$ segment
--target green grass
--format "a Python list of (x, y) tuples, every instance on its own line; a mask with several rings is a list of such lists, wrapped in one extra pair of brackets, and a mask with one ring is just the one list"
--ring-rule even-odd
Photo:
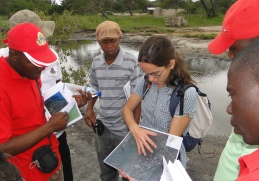
[(6, 16), (0, 16), (0, 30), (2, 31), (8, 29), (9, 29), (9, 24), (8, 17)]
[[(167, 28), (165, 26), (165, 19), (163, 18), (153, 18), (155, 17), (149, 15), (137, 16), (121, 16), (109, 15), (109, 20), (117, 22), (120, 26), (122, 31), (125, 32), (137, 33), (146, 32), (167, 32)], [(80, 28), (81, 28), (85, 30), (95, 30), (96, 26), (107, 19), (99, 15), (94, 15), (96, 16), (75, 16), (76, 21), (79, 22)]]
[(0, 39), (1, 43), (0, 44), (0, 48), (6, 47), (6, 45), (2, 43), (2, 39), (6, 38), (7, 28), (8, 30), (9, 26), (8, 17), (6, 16), (0, 16)]
[(216, 16), (218, 17), (211, 18), (209, 19), (205, 17), (207, 16), (200, 14), (193, 14), (191, 15), (185, 16), (185, 18), (188, 23), (190, 27), (194, 27), (211, 26), (218, 26), (222, 25), (223, 20), (224, 16), (223, 14)]
[[(124, 33), (144, 33), (148, 34), (157, 33), (173, 33), (177, 27), (165, 27), (165, 18), (154, 18), (153, 15), (130, 16), (125, 16), (109, 15), (109, 20), (117, 22), (121, 28)], [(69, 21), (76, 23), (79, 29), (94, 31), (97, 25), (106, 20), (103, 16), (99, 15), (88, 15), (82, 16), (76, 15), (69, 17)], [(194, 15), (184, 15), (184, 16), (188, 23), (190, 28), (191, 27), (210, 26), (221, 25), (223, 20), (224, 15), (220, 15), (214, 18), (209, 19), (204, 16), (206, 15), (198, 14)], [(8, 24), (7, 17), (0, 17), (0, 23), (1, 27), (6, 27)]]
[(2, 23), (7, 24), (8, 24), (8, 17), (6, 16), (0, 16), (0, 25), (2, 25)]
[[(151, 15), (133, 16), (121, 16), (109, 15), (109, 20), (117, 22), (120, 26), (123, 32), (140, 33), (171, 33), (175, 31), (175, 27), (166, 27), (165, 24), (165, 18), (155, 18)], [(221, 25), (223, 20), (224, 15), (220, 15), (214, 18), (209, 19), (207, 18), (203, 15), (199, 14), (200, 15), (191, 15), (185, 16), (190, 28), (191, 27), (210, 26)], [(85, 30), (95, 30), (96, 26), (107, 19), (99, 15), (91, 16), (90, 15), (86, 16), (79, 16), (77, 15), (73, 17), (74, 21), (78, 22), (79, 27)]]
[[(108, 15), (109, 20), (117, 22), (120, 26), (123, 33), (143, 33), (149, 35), (161, 33), (174, 33), (178, 29), (182, 28), (170, 27), (165, 27), (165, 18), (154, 18), (153, 15), (129, 16)], [(62, 39), (62, 35), (63, 35), (62, 31), (59, 32), (58, 30), (62, 30), (70, 26), (74, 26), (73, 23), (75, 23), (78, 28), (87, 31), (95, 31), (96, 26), (107, 19), (100, 15), (87, 15), (83, 16), (66, 14), (61, 17), (55, 19), (56, 24), (56, 28), (55, 32), (60, 36), (55, 35), (51, 38), (56, 39)], [(221, 25), (223, 20), (224, 15), (220, 15), (214, 18), (209, 19), (204, 16), (206, 15), (198, 14), (194, 15), (186, 15), (184, 16), (188, 23), (190, 28), (191, 27), (210, 26)], [(205, 34), (201, 33), (197, 35), (189, 34), (185, 34), (182, 36), (189, 37), (198, 37), (204, 39), (211, 39), (215, 37), (215, 34)], [(0, 26), (2, 30), (9, 29), (9, 25), (8, 20), (6, 16), (0, 16)], [(1, 40), (5, 35), (6, 31), (1, 31), (0, 36)], [(40, 17), (44, 19), (44, 20), (51, 19), (51, 17), (47, 16), (45, 17)], [(0, 44), (0, 47), (3, 47), (5, 45)]]

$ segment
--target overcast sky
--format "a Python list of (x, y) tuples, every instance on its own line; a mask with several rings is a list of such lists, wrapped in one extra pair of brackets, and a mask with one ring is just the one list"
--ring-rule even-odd
[(56, 3), (60, 5), (62, 0), (55, 0)]

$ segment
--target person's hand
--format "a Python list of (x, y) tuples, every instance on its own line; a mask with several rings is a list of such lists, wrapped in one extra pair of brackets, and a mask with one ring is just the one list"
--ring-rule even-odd
[(122, 177), (125, 178), (126, 178), (130, 181), (134, 181), (135, 180), (131, 177), (127, 175), (121, 170), (120, 169), (118, 170)]
[(85, 121), (87, 125), (91, 128), (93, 128), (92, 125), (93, 124), (97, 123), (96, 122), (96, 117), (94, 111), (91, 109), (87, 109), (86, 112)]
[(48, 124), (49, 124), (51, 129), (53, 129), (53, 132), (57, 132), (66, 128), (67, 126), (68, 121), (69, 117), (67, 112), (60, 112), (53, 114), (47, 123)]
[(155, 148), (157, 147), (156, 145), (149, 136), (157, 136), (157, 134), (151, 131), (142, 128), (137, 125), (136, 125), (132, 127), (131, 126), (130, 130), (136, 142), (138, 151), (139, 154), (143, 153), (144, 156), (146, 156), (146, 152), (145, 150), (146, 148), (149, 152), (153, 153), (153, 151), (150, 146), (150, 145)]
[(71, 97), (75, 98), (75, 99), (77, 103), (78, 107), (81, 107), (87, 104), (88, 101), (92, 98), (92, 94), (89, 92), (88, 91), (84, 92), (83, 90), (79, 89), (76, 90), (81, 94), (79, 95), (74, 95)]

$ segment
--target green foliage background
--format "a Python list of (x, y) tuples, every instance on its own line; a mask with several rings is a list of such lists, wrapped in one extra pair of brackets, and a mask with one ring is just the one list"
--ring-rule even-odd
[(0, 15), (5, 15), (10, 17), (14, 13), (18, 11), (26, 8), (35, 11), (41, 11), (46, 14), (50, 15), (54, 13), (61, 14), (65, 11), (70, 11), (74, 14), (83, 15), (95, 15), (102, 12), (122, 13), (129, 12), (137, 13), (141, 12), (143, 13), (147, 12), (147, 7), (159, 7), (167, 9), (174, 8), (182, 8), (186, 10), (188, 14), (203, 13), (206, 11), (203, 6), (201, 2), (202, 1), (205, 3), (208, 8), (215, 8), (214, 11), (218, 14), (224, 14), (227, 10), (236, 0), (201, 0), (193, 2), (192, 0), (158, 0), (154, 1), (144, 0), (62, 0), (61, 5), (56, 4), (54, 0), (0, 0)]
[[(217, 15), (209, 19), (206, 16), (206, 12), (202, 5), (201, 0), (194, 2), (190, 0), (158, 0), (156, 1), (140, 0), (63, 0), (61, 5), (57, 5), (53, 0), (0, 0), (0, 37), (1, 41), (5, 37), (9, 27), (8, 19), (16, 12), (23, 9), (29, 9), (36, 12), (40, 16), (42, 20), (51, 20), (55, 21), (56, 26), (54, 34), (48, 40), (51, 45), (54, 45), (56, 50), (59, 54), (61, 63), (66, 64), (66, 57), (69, 56), (72, 49), (76, 49), (81, 43), (69, 41), (69, 37), (76, 31), (94, 31), (97, 25), (107, 19), (114, 21), (120, 24), (121, 28), (124, 33), (144, 33), (150, 35), (157, 33), (175, 33), (175, 28), (165, 26), (165, 18), (156, 18), (151, 15), (146, 15), (147, 7), (176, 8), (182, 8), (186, 9), (186, 13), (182, 14), (185, 18), (190, 26), (194, 27), (214, 25), (221, 25), (225, 13), (229, 6), (235, 2), (235, 0), (203, 0), (209, 8), (214, 2), (217, 14)], [(63, 81), (83, 85), (88, 84), (91, 60), (85, 60), (86, 63), (77, 70), (71, 67), (67, 70), (62, 67), (63, 77)], [(215, 34), (201, 35), (185, 34), (186, 37), (191, 37), (195, 36), (206, 39), (215, 37)], [(126, 12), (133, 16), (125, 16)], [(141, 16), (134, 16), (137, 12)], [(0, 44), (0, 48), (7, 45)]]

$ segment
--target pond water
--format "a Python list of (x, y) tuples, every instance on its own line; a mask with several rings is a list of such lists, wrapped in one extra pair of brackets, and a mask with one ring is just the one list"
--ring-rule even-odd
[[(212, 107), (212, 112), (214, 120), (212, 127), (209, 132), (209, 134), (217, 136), (227, 136), (231, 133), (230, 116), (226, 112), (226, 108), (230, 101), (230, 99), (226, 90), (227, 80), (227, 71), (231, 61), (220, 59), (211, 59), (199, 57), (184, 57), (188, 70), (190, 71), (196, 82), (201, 91), (207, 94), (210, 100)], [(71, 66), (75, 68), (79, 68), (86, 61), (92, 60), (95, 56), (99, 54), (101, 50), (97, 42), (93, 41), (90, 43), (84, 44), (79, 46), (76, 50), (72, 50), (70, 56), (67, 57), (67, 63), (62, 63), (62, 66), (66, 67)], [(127, 51), (138, 57), (138, 50), (141, 44), (134, 44), (122, 43), (121, 46)]]

